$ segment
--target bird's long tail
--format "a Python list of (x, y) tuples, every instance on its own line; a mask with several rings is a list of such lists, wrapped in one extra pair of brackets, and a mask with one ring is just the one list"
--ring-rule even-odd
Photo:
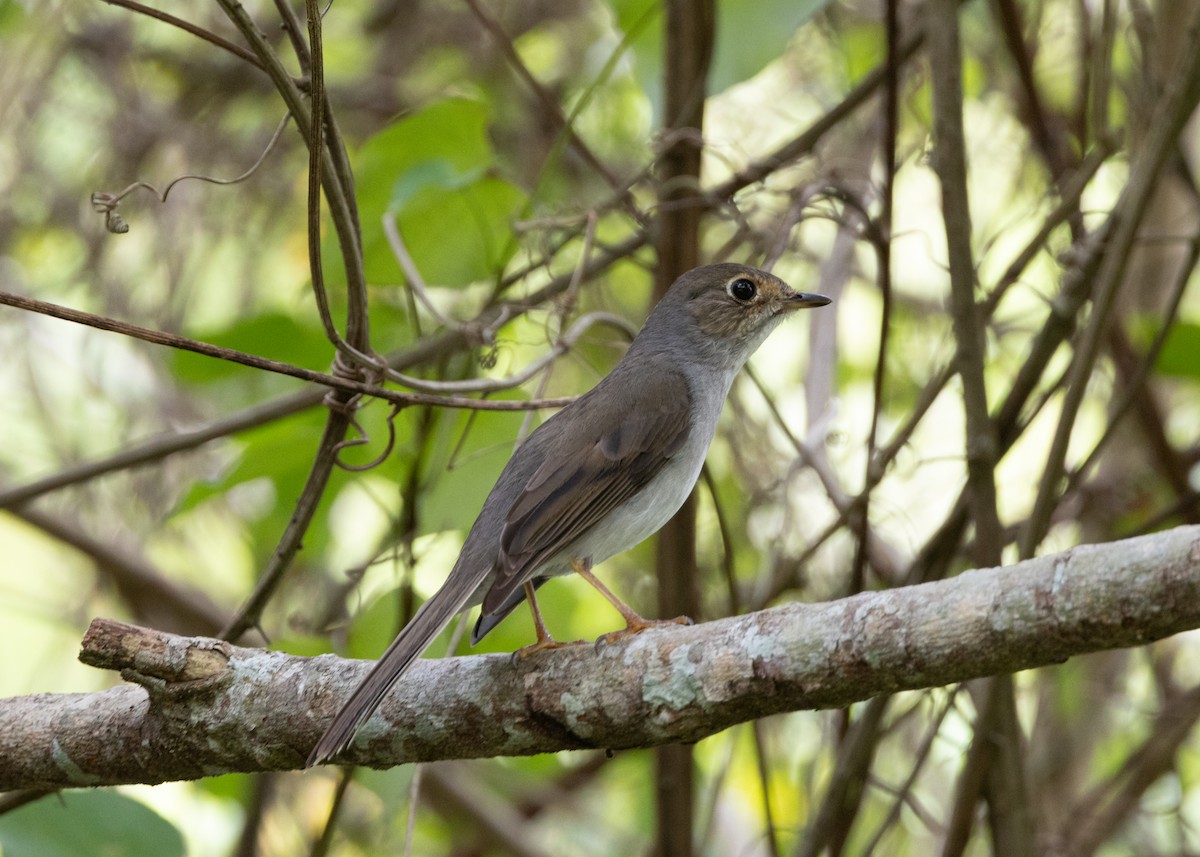
[(358, 729), (370, 718), (393, 685), (457, 613), (467, 605), (475, 588), (455, 585), (453, 573), (445, 585), (423, 604), (345, 703), (312, 751), (306, 763), (308, 767), (323, 763), (345, 750), (352, 742)]

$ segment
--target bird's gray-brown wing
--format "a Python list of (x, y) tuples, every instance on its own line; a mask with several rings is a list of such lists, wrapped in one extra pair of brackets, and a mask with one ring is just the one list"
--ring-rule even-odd
[(546, 449), (545, 460), (531, 476), (509, 510), (501, 535), (500, 556), (494, 581), (482, 604), (484, 615), (495, 611), (544, 563), (573, 542), (648, 483), (685, 442), (690, 428), (690, 398), (686, 381), (675, 369), (656, 368), (620, 385), (608, 385), (607, 395), (590, 397), (572, 421), (572, 434), (562, 434)]

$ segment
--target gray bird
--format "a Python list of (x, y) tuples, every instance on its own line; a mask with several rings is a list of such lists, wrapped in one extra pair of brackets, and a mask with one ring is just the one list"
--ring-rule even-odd
[(602, 638), (610, 641), (658, 624), (644, 619), (619, 600), (591, 574), (591, 566), (636, 545), (661, 528), (683, 504), (697, 480), (733, 378), (778, 323), (793, 310), (830, 304), (829, 297), (797, 292), (775, 276), (755, 268), (727, 263), (695, 268), (674, 282), (614, 369), (591, 390), (541, 424), (515, 452), (487, 498), (445, 583), (414, 615), (339, 712), (310, 755), (307, 765), (321, 764), (346, 749), (396, 681), (457, 613), (474, 604), (483, 604), (471, 638), (474, 645), (523, 600), (530, 601), (538, 641), (520, 653), (559, 645), (546, 633), (534, 591), (552, 577), (575, 571), (597, 587), (625, 618), (626, 628)]

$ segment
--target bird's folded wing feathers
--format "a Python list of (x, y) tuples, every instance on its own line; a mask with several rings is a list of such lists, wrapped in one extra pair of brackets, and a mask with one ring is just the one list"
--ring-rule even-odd
[(686, 441), (690, 427), (690, 400), (685, 379), (676, 372), (646, 373), (657, 380), (626, 385), (620, 402), (606, 401), (607, 408), (590, 420), (575, 421), (588, 427), (588, 437), (565, 438), (548, 449), (544, 463), (535, 471), (510, 509), (501, 536), (501, 554), (495, 581), (482, 603), (485, 614), (502, 604), (538, 567), (574, 541), (649, 482)]

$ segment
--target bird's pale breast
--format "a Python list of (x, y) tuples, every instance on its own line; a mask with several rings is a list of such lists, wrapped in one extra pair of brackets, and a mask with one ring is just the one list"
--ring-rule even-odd
[(572, 559), (587, 558), (594, 565), (635, 546), (662, 528), (684, 503), (698, 479), (714, 434), (733, 372), (727, 378), (714, 379), (715, 383), (692, 389), (694, 408), (691, 428), (684, 443), (676, 453), (644, 487), (538, 570), (538, 575), (558, 575), (569, 573)]

